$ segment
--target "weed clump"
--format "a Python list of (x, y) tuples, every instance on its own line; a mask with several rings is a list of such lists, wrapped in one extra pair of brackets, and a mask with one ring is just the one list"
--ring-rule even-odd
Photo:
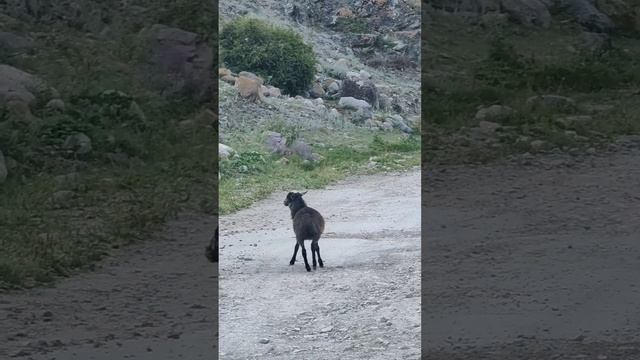
[(300, 35), (291, 30), (274, 27), (256, 19), (242, 18), (230, 23), (224, 27), (220, 35), (220, 53), (225, 64), (233, 70), (253, 72), (263, 77), (271, 84), (282, 89), (286, 93), (292, 95), (300, 94), (309, 88), (314, 76), (316, 62), (312, 47), (304, 43)]

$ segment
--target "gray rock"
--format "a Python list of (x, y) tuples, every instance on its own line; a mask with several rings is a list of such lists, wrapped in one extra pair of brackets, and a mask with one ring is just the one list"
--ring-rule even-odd
[(287, 146), (287, 139), (282, 134), (275, 132), (267, 132), (265, 141), (267, 149), (271, 152), (276, 154), (283, 155), (288, 154), (289, 150)]
[(548, 28), (551, 22), (551, 15), (545, 4), (539, 0), (504, 0), (501, 2), (504, 11), (514, 20), (525, 25), (533, 25)]
[(235, 150), (229, 146), (219, 143), (218, 155), (219, 159), (228, 159), (234, 155), (235, 154)]
[(186, 95), (199, 101), (210, 101), (214, 89), (213, 72), (213, 51), (197, 34), (163, 25), (157, 24), (142, 30), (139, 35), (140, 40), (149, 50), (150, 55), (142, 66), (142, 73), (151, 84), (165, 95), (170, 96), (177, 96)]
[(65, 110), (65, 104), (63, 100), (59, 99), (52, 99), (47, 103), (45, 107), (49, 110), (52, 111), (64, 112)]
[(374, 83), (369, 80), (362, 80), (359, 78), (360, 74), (356, 74), (357, 79), (352, 78), (348, 78), (343, 80), (341, 88), (341, 97), (352, 97), (358, 99), (365, 100), (375, 108), (379, 108), (379, 102), (378, 91)]
[(415, 131), (407, 125), (404, 119), (399, 115), (396, 114), (389, 116), (388, 121), (389, 121), (397, 128), (401, 131), (408, 134), (411, 134)]
[(370, 108), (359, 108), (355, 113), (353, 118), (354, 122), (359, 123), (363, 123), (367, 120), (372, 119), (373, 115), (373, 114)]
[(513, 110), (510, 106), (496, 105), (492, 105), (478, 110), (474, 119), (477, 121), (490, 121), (494, 122), (503, 120), (513, 114)]
[(543, 150), (547, 147), (547, 143), (545, 141), (541, 140), (535, 140), (530, 143), (530, 147), (532, 151), (539, 151)]
[(299, 139), (292, 145), (291, 150), (296, 154), (302, 158), (303, 160), (314, 161), (316, 160), (313, 155), (314, 154), (311, 147), (303, 140)]
[(73, 150), (75, 153), (80, 155), (89, 153), (92, 149), (92, 143), (90, 138), (86, 134), (82, 133), (76, 133), (78, 134), (71, 135), (67, 137), (63, 145), (65, 149)]
[(351, 97), (341, 97), (339, 100), (338, 105), (343, 108), (347, 109), (356, 110), (361, 109), (359, 108), (371, 109), (371, 105), (367, 101), (358, 99)]
[(596, 32), (603, 32), (607, 33), (612, 31), (615, 27), (615, 25), (609, 17), (598, 9), (592, 0), (558, 0), (559, 5), (566, 13), (575, 18), (578, 23), (584, 27), (587, 31)]
[(9, 103), (20, 103), (30, 107), (34, 105), (36, 100), (45, 101), (57, 94), (57, 91), (46, 84), (42, 79), (14, 67), (8, 65), (0, 64), (0, 106), (5, 105), (9, 105)]
[(311, 97), (315, 99), (316, 98), (321, 98), (324, 96), (325, 92), (321, 84), (317, 83), (314, 83), (312, 87), (309, 91), (310, 98)]

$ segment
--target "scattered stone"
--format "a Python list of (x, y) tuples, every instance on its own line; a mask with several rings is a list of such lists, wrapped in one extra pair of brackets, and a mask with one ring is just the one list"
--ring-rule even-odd
[(268, 85), (264, 91), (263, 92), (266, 97), (278, 97), (282, 96), (281, 90), (279, 88), (272, 86)]
[(494, 134), (495, 134), (497, 130), (501, 128), (501, 125), (497, 123), (489, 121), (484, 121), (484, 120), (479, 122), (478, 127), (482, 133), (489, 135)]
[(235, 86), (238, 90), (241, 96), (250, 100), (251, 101), (257, 101), (263, 96), (262, 91), (263, 80), (261, 78), (240, 75), (235, 82)]
[(514, 111), (511, 107), (507, 106), (499, 105), (490, 105), (492, 106), (482, 108), (478, 110), (474, 118), (477, 121), (489, 121), (494, 122), (503, 120), (508, 117), (512, 115)]
[(266, 338), (263, 338), (259, 340), (259, 343), (262, 344), (269, 344), (270, 342), (270, 340)]
[(359, 108), (354, 115), (354, 119), (353, 117), (354, 122), (360, 124), (367, 120), (372, 119), (373, 115), (373, 114), (370, 108)]
[(82, 133), (76, 133), (78, 134), (71, 135), (67, 137), (63, 145), (65, 149), (73, 150), (77, 155), (88, 154), (92, 149), (92, 143), (90, 138), (86, 134)]
[(547, 144), (545, 141), (541, 140), (535, 140), (530, 143), (530, 147), (532, 151), (540, 151), (544, 149), (547, 145)]
[(221, 80), (228, 83), (234, 86), (237, 79), (237, 78), (231, 75), (227, 75), (220, 77)]
[(551, 20), (551, 15), (543, 0), (510, 0), (501, 2), (503, 9), (512, 19), (522, 24), (538, 26), (545, 28), (549, 27)]
[(316, 98), (320, 98), (324, 96), (325, 92), (321, 84), (317, 83), (314, 83), (312, 87), (309, 91), (310, 98), (311, 97), (315, 99)]
[(139, 32), (139, 42), (149, 49), (147, 59), (139, 73), (149, 79), (148, 83), (158, 89), (166, 96), (179, 96), (187, 94), (190, 98), (194, 98), (198, 101), (209, 101), (215, 88), (213, 72), (214, 65), (213, 58), (213, 51), (207, 44), (202, 37), (195, 33), (159, 24), (156, 24)]
[(283, 155), (288, 154), (289, 150), (287, 146), (287, 139), (282, 134), (275, 132), (267, 132), (265, 141), (267, 149), (271, 152), (276, 154)]
[(220, 159), (228, 159), (236, 154), (235, 150), (229, 146), (219, 143), (219, 148), (218, 155)]
[(349, 77), (342, 82), (341, 91), (341, 97), (352, 97), (358, 99), (365, 100), (375, 108), (378, 108), (379, 104), (378, 91), (375, 85), (369, 80), (360, 80), (360, 73), (354, 73), (355, 77)]
[(52, 99), (46, 104), (45, 108), (50, 111), (64, 112), (65, 110), (65, 104), (63, 100), (59, 99)]
[(403, 132), (407, 134), (411, 134), (415, 131), (406, 124), (404, 119), (400, 115), (396, 114), (389, 116), (388, 121), (389, 121), (396, 127)]
[(339, 106), (346, 109), (357, 110), (361, 108), (371, 109), (371, 104), (364, 100), (357, 99), (353, 97), (342, 97), (339, 99), (338, 106)]

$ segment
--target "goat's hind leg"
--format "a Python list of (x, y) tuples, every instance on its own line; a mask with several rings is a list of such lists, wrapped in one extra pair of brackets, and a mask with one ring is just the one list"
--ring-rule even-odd
[(290, 265), (294, 265), (296, 258), (299, 247), (299, 243), (296, 242), (296, 246), (295, 244), (293, 255), (290, 261)]
[(311, 271), (311, 267), (309, 265), (307, 257), (307, 253), (304, 244), (304, 240), (302, 240), (299, 242), (301, 248), (306, 270), (309, 272)]
[(315, 246), (315, 252), (317, 253), (318, 261), (320, 267), (323, 268), (323, 260), (321, 259), (319, 245), (317, 241), (317, 240), (312, 243), (312, 246)]
[(312, 265), (315, 270), (317, 266), (316, 257), (316, 253), (315, 249), (316, 249), (315, 245), (312, 241), (311, 245), (312, 257)]

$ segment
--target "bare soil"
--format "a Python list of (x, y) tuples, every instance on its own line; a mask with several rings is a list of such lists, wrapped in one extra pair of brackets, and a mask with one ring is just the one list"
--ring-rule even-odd
[[(325, 233), (318, 242), (325, 267), (306, 272), (300, 250), (295, 265), (289, 265), (295, 243), (290, 210), (282, 204), (289, 190), (276, 193), (251, 208), (220, 219), (220, 359), (419, 359), (420, 352), (420, 172), (415, 170), (407, 173), (352, 178), (322, 190), (312, 190), (304, 197), (308, 205), (322, 212), (326, 222)], [(305, 247), (311, 264), (310, 242)]]
[(425, 190), (423, 267), (422, 297), (423, 311), (423, 359), (640, 359), (640, 159), (639, 140), (623, 140), (617, 146), (593, 156), (545, 155), (527, 159), (520, 158), (486, 166), (437, 167), (429, 170), (423, 180)]
[(165, 231), (143, 243), (129, 246), (98, 265), (94, 271), (81, 274), (60, 281), (52, 287), (0, 294), (0, 359), (24, 359), (105, 360), (134, 358), (154, 360), (185, 359), (211, 359), (214, 349), (217, 324), (217, 289), (216, 285), (217, 268), (204, 258), (204, 248), (215, 227), (215, 218), (191, 213), (167, 224)]

